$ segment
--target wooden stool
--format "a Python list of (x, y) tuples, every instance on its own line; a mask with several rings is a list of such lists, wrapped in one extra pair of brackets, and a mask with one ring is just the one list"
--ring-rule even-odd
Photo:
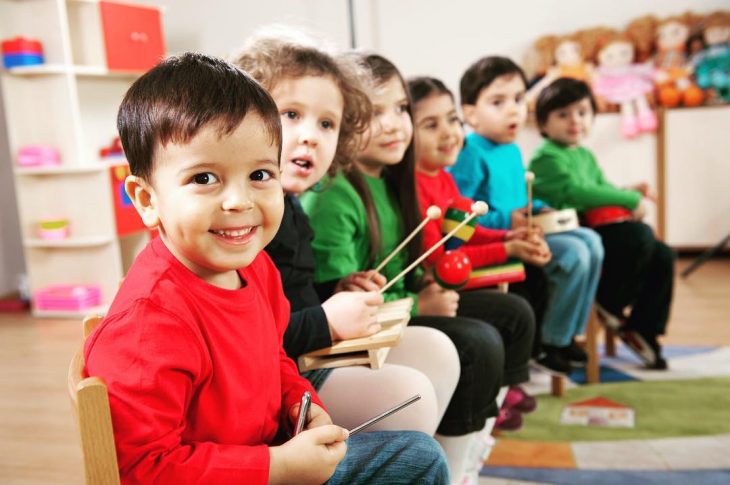
[[(582, 342), (584, 348), (588, 356), (585, 372), (586, 372), (586, 382), (590, 384), (600, 383), (600, 356), (598, 350), (598, 334), (600, 325), (597, 319), (597, 314), (594, 305), (590, 312), (584, 339)], [(558, 397), (563, 397), (565, 393), (565, 376), (555, 374), (551, 376), (551, 395)], [(607, 333), (607, 343), (609, 337)]]

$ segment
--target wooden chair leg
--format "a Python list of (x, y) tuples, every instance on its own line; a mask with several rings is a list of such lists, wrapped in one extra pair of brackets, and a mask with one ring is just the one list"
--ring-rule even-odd
[(615, 340), (616, 336), (612, 330), (606, 329), (604, 337), (605, 341), (605, 355), (611, 357), (616, 356), (616, 344)]
[(566, 377), (557, 375), (551, 375), (551, 395), (558, 397), (563, 397), (565, 394), (565, 383)]
[(586, 366), (586, 382), (592, 384), (600, 382), (600, 357), (599, 357), (597, 337), (599, 323), (598, 325), (595, 309), (592, 307), (586, 329), (586, 352), (588, 356), (588, 360)]

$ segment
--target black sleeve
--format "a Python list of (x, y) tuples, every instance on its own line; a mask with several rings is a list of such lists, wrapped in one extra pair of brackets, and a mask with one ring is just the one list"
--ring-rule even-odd
[(339, 281), (338, 279), (332, 280), (319, 283), (314, 283), (314, 287), (316, 291), (320, 301), (325, 301), (333, 295), (335, 288)]
[(325, 312), (321, 306), (313, 306), (296, 312), (292, 312), (289, 323), (284, 335), (284, 347), (288, 356), (296, 361), (300, 355), (315, 350), (331, 346), (332, 342)]

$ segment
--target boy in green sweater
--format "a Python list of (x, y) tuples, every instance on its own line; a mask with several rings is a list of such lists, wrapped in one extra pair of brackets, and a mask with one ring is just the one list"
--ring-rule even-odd
[[(529, 169), (535, 173), (534, 188), (535, 195), (557, 209), (574, 208), (585, 217), (602, 238), (605, 254), (597, 295), (599, 314), (606, 325), (617, 331), (625, 343), (652, 369), (667, 369), (657, 337), (665, 332), (672, 299), (674, 264), (674, 255), (669, 247), (656, 239), (651, 228), (641, 221), (645, 213), (646, 201), (654, 198), (645, 183), (626, 189), (618, 188), (606, 180), (592, 153), (581, 144), (590, 131), (595, 110), (595, 101), (588, 86), (584, 82), (561, 77), (542, 91), (536, 104), (536, 115), (539, 128), (546, 141), (534, 154)], [(594, 216), (609, 213), (618, 214), (624, 216), (613, 220)]]

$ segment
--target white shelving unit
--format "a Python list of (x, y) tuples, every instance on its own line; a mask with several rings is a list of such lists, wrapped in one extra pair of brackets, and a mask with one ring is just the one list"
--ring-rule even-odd
[[(101, 307), (75, 312), (33, 310), (34, 316), (73, 317), (105, 309), (112, 300), (121, 279), (135, 255), (145, 245), (148, 235), (142, 232), (123, 237), (117, 236), (109, 167), (111, 163), (99, 160), (99, 149), (108, 145), (116, 135), (116, 111), (127, 88), (144, 70), (114, 70), (107, 66), (104, 26), (100, 15), (101, 3), (93, 0), (0, 0), (0, 38), (5, 39), (21, 36), (38, 39), (43, 43), (45, 65), (3, 69), (1, 77), (11, 160), (13, 164), (20, 147), (37, 144), (53, 146), (60, 151), (61, 164), (53, 167), (31, 168), (13, 167), (25, 260), (31, 293), (54, 284), (95, 284), (100, 286), (103, 300)], [(62, 240), (44, 240), (37, 236), (38, 220), (60, 217), (69, 219), (69, 237)], [(150, 7), (127, 6), (150, 13)]]

